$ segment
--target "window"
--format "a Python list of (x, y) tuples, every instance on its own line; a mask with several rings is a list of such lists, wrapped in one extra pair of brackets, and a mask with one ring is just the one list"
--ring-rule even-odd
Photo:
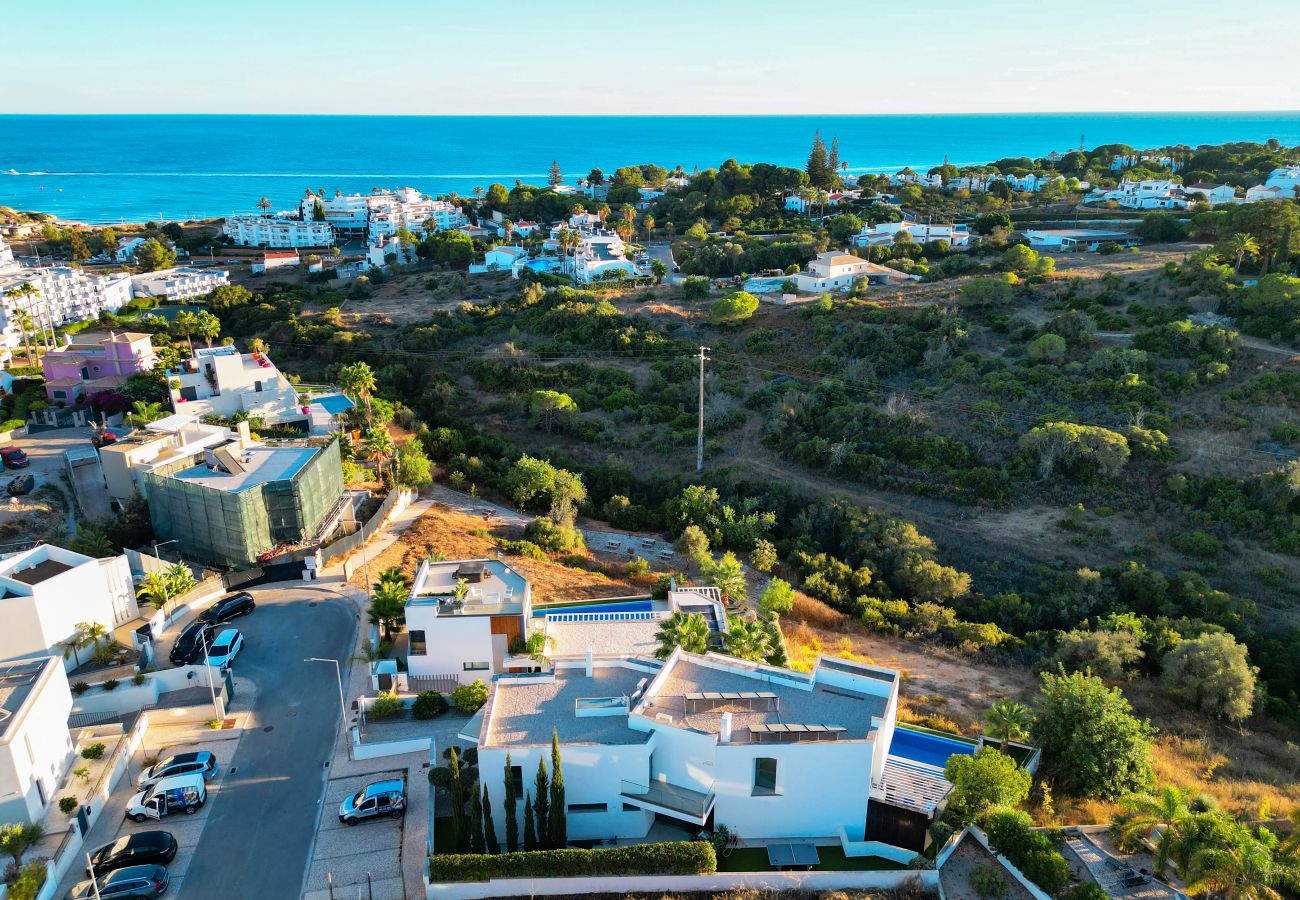
[(624, 813), (633, 812), (643, 812), (642, 808), (631, 804), (623, 803), (622, 806), (622, 810)]
[(608, 808), (607, 803), (578, 803), (574, 804), (568, 804), (568, 811), (571, 813), (602, 813), (607, 812)]
[(479, 662), (465, 662), (463, 665), (463, 671), (486, 671), (490, 669), (490, 663), (486, 661)]
[(522, 766), (511, 766), (510, 771), (510, 778), (515, 796), (520, 797), (524, 795)]
[(425, 632), (422, 630), (413, 630), (409, 632), (409, 648), (408, 653), (414, 655), (427, 655)]
[(755, 795), (776, 794), (777, 760), (774, 758), (765, 758), (761, 757), (754, 760), (754, 785), (752, 793)]

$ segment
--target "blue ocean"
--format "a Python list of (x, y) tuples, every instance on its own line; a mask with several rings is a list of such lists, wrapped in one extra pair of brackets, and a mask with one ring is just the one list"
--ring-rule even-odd
[(839, 141), (840, 155), (853, 173), (894, 171), (903, 166), (926, 167), (948, 160), (960, 165), (1110, 143), (1125, 143), (1139, 148), (1275, 138), (1288, 145), (1300, 145), (1300, 112), (1262, 113), (1041, 114), (877, 116), (606, 117), (125, 116), (0, 116), (0, 205), (52, 213), (68, 220), (95, 223), (204, 217), (253, 211), (258, 199), (266, 195), (277, 208), (288, 208), (307, 188), (349, 192), (410, 184), (431, 194), (456, 192), (464, 196), (495, 181), (541, 183), (555, 159), (571, 182), (598, 166), (608, 172), (622, 165), (647, 162), (688, 169), (714, 167), (729, 158), (803, 166), (815, 130)]

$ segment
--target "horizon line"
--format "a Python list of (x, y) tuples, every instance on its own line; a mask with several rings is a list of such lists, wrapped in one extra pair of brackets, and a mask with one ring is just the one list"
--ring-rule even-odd
[(248, 117), (351, 118), (456, 118), (479, 119), (502, 118), (551, 119), (603, 119), (710, 118), (803, 118), (834, 117), (845, 118), (938, 116), (959, 117), (1002, 116), (1116, 115), (1129, 116), (1152, 115), (1178, 115), (1189, 116), (1212, 115), (1230, 116), (1269, 115), (1300, 115), (1300, 108), (1266, 109), (1225, 110), (1215, 109), (1155, 109), (1011, 110), (975, 112), (960, 111), (882, 112), (834, 112), (690, 113), (653, 113), (637, 114), (615, 113), (358, 113), (244, 112), (232, 111), (210, 112), (177, 112), (165, 111), (143, 112), (0, 112), (0, 118), (119, 117), (169, 116), (194, 118), (239, 116)]

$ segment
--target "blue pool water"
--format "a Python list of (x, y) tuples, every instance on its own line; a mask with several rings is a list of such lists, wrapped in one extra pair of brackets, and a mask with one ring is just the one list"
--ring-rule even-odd
[(631, 601), (602, 604), (581, 605), (549, 604), (540, 608), (534, 606), (534, 616), (539, 617), (544, 616), (549, 612), (579, 613), (648, 612), (653, 609), (652, 601)]
[(940, 768), (945, 766), (949, 757), (956, 754), (971, 755), (975, 749), (972, 745), (921, 732), (895, 727), (889, 750), (889, 754)]

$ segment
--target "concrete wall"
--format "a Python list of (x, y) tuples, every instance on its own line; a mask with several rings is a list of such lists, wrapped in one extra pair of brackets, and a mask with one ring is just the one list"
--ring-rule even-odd
[(899, 871), (723, 873), (689, 876), (609, 876), (605, 877), (496, 879), (483, 882), (471, 882), (426, 884), (426, 898), (433, 900), (478, 900), (497, 897), (568, 896), (598, 893), (618, 894), (640, 892), (657, 896), (683, 892), (719, 892), (742, 888), (763, 891), (823, 891), (841, 889), (869, 889), (892, 890), (917, 882), (923, 891), (934, 892), (938, 886), (938, 873), (933, 870), (921, 871)]
[[(424, 630), (428, 655), (422, 656), (409, 655), (407, 661), (408, 673), (413, 676), (453, 675), (465, 682), (480, 678), (486, 680), (494, 673), (491, 667), (494, 659), (490, 616), (438, 615), (432, 607), (416, 604), (406, 607), (407, 631)], [(464, 671), (465, 663), (488, 661), (490, 669), (483, 671)]]
[(190, 665), (147, 673), (142, 685), (133, 685), (130, 680), (121, 681), (118, 687), (111, 691), (105, 691), (93, 685), (91, 690), (75, 698), (70, 711), (74, 714), (99, 713), (120, 716), (158, 704), (161, 695), (169, 692), (191, 688), (208, 688), (210, 672), (212, 685), (220, 698), (224, 689), (222, 675), (217, 667), (208, 668), (202, 665)]

